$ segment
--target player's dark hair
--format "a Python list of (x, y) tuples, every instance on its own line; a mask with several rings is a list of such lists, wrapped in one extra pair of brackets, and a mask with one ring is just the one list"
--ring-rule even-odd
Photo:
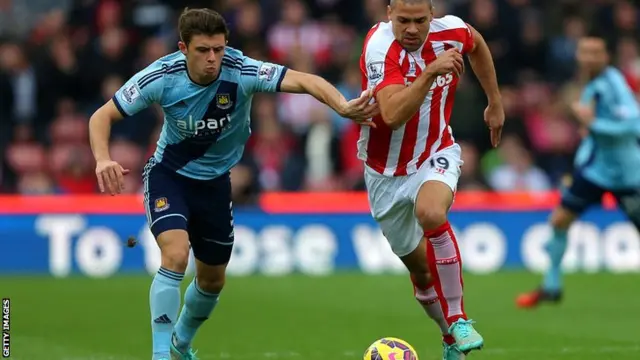
[(426, 2), (432, 7), (434, 6), (433, 4), (433, 0), (390, 0), (389, 4), (390, 4), (391, 7), (394, 7), (397, 2), (401, 1), (407, 4), (415, 4), (419, 3)]
[(210, 9), (205, 8), (193, 9), (185, 8), (179, 19), (178, 25), (180, 37), (183, 42), (188, 45), (195, 35), (204, 35), (211, 36), (220, 34), (224, 34), (226, 40), (229, 35), (229, 31), (225, 19), (218, 13)]
[(610, 41), (606, 31), (602, 28), (597, 26), (593, 26), (587, 31), (584, 37), (588, 38), (599, 39), (603, 41), (608, 52), (612, 52), (614, 49), (614, 47), (611, 41)]
[(600, 27), (594, 26), (590, 28), (589, 28), (585, 35), (585, 37), (593, 38), (597, 38), (605, 40), (606, 39), (605, 34)]

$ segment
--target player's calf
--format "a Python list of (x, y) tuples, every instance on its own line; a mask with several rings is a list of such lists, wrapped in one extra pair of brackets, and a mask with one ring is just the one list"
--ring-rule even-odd
[(425, 289), (432, 286), (432, 279), (427, 262), (427, 253), (425, 239), (421, 239), (416, 248), (408, 254), (400, 257), (405, 266), (409, 271), (412, 283), (414, 284), (414, 288), (421, 289)]
[(463, 292), (462, 269), (460, 255), (455, 236), (447, 219), (447, 213), (453, 201), (453, 190), (446, 182), (434, 180), (422, 184), (416, 198), (415, 209), (416, 217), (423, 227), (426, 240), (428, 264), (430, 272), (434, 278), (435, 285), (447, 322), (451, 324), (461, 318), (466, 319), (464, 311), (462, 298)]
[(173, 327), (177, 319), (180, 306), (180, 286), (188, 262), (189, 252), (188, 234), (183, 230), (169, 230), (158, 235), (157, 240), (162, 255), (161, 266), (154, 278), (150, 290), (149, 298), (150, 304), (153, 349), (154, 359), (163, 359), (168, 358)]
[(219, 296), (224, 286), (225, 278), (226, 264), (218, 265), (208, 265), (199, 260), (196, 260), (196, 276), (187, 289), (184, 300), (184, 304), (177, 323), (175, 327), (172, 341), (172, 345), (179, 354), (188, 354), (191, 350), (191, 344), (198, 330), (209, 317), (218, 303)]
[(435, 290), (433, 281), (427, 263), (427, 251), (425, 238), (423, 238), (415, 249), (409, 254), (400, 258), (410, 272), (414, 290), (414, 295), (419, 304), (422, 306), (425, 312), (439, 327), (445, 341), (448, 340), (452, 343), (456, 343), (448, 333), (449, 326), (444, 315), (438, 296)]
[(545, 272), (542, 285), (535, 289), (529, 292), (521, 294), (516, 298), (516, 305), (523, 308), (532, 308), (544, 302), (555, 303), (559, 303), (562, 298), (562, 272), (561, 265), (568, 242), (568, 229), (577, 216), (576, 213), (581, 212), (578, 207), (570, 206), (576, 209), (576, 212), (561, 205), (553, 211), (549, 219), (551, 227), (551, 237), (546, 244), (545, 248), (550, 260), (549, 268)]
[(430, 270), (434, 277), (434, 287), (442, 303), (442, 307), (449, 326), (459, 319), (466, 319), (463, 303), (463, 291), (462, 268), (461, 259), (455, 236), (448, 222), (437, 229), (429, 232), (425, 232), (425, 237), (427, 239), (427, 251), (428, 263)]
[(543, 290), (550, 292), (559, 292), (562, 287), (562, 283), (561, 264), (567, 247), (568, 239), (568, 230), (576, 217), (574, 212), (563, 207), (559, 207), (553, 211), (550, 217), (550, 224), (552, 228), (552, 234), (551, 238), (547, 243), (545, 247), (550, 259), (550, 266), (545, 275), (543, 286)]

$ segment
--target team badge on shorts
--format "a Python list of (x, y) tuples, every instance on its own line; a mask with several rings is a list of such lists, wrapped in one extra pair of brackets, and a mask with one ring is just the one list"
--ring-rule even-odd
[(228, 109), (232, 106), (232, 102), (229, 94), (217, 94), (216, 97), (216, 101), (217, 107), (224, 110)]
[(161, 212), (167, 210), (170, 206), (168, 202), (166, 197), (162, 197), (155, 200), (155, 204), (154, 209), (155, 212)]

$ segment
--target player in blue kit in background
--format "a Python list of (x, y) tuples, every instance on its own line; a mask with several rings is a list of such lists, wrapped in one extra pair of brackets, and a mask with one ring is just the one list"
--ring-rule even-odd
[[(358, 99), (348, 101), (331, 85), (320, 77), (291, 70), (279, 65), (255, 60), (232, 48), (226, 47), (228, 32), (224, 18), (210, 9), (185, 9), (179, 20), (180, 41), (178, 51), (159, 59), (131, 78), (90, 120), (90, 136), (92, 149), (97, 163), (96, 173), (100, 189), (114, 195), (122, 191), (123, 177), (128, 171), (110, 159), (108, 146), (112, 122), (134, 114), (156, 102), (162, 106), (165, 118), (157, 149), (143, 170), (144, 203), (150, 228), (161, 250), (161, 265), (150, 288), (150, 301), (153, 353), (153, 360), (195, 359), (191, 344), (198, 329), (210, 315), (217, 303), (225, 282), (225, 271), (234, 243), (233, 218), (229, 171), (240, 159), (250, 132), (250, 113), (253, 94), (260, 92), (308, 93), (343, 116), (364, 125), (373, 125), (368, 120), (378, 112), (376, 105), (369, 104), (370, 94), (364, 94)], [(186, 291), (182, 310), (178, 316), (181, 302), (180, 285), (188, 262), (190, 245), (196, 260), (196, 275)]]
[(633, 92), (619, 70), (609, 65), (609, 55), (606, 42), (601, 36), (591, 35), (580, 39), (577, 49), (577, 58), (581, 78), (586, 83), (579, 102), (573, 104), (572, 109), (581, 126), (587, 129), (588, 133), (579, 146), (574, 163), (575, 169), (571, 185), (562, 194), (561, 205), (551, 214), (552, 237), (546, 247), (551, 263), (546, 273), (541, 287), (533, 292), (520, 295), (517, 299), (517, 305), (521, 307), (534, 307), (543, 302), (559, 303), (562, 296), (562, 277), (561, 262), (567, 246), (567, 232), (573, 221), (592, 205), (599, 204), (605, 192), (611, 192), (631, 222), (640, 230), (640, 108)]

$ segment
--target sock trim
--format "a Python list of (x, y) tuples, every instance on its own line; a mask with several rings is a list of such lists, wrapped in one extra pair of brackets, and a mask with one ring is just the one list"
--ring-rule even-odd
[(184, 273), (173, 271), (163, 267), (160, 267), (160, 269), (171, 274), (178, 276), (184, 276)]
[(177, 273), (166, 269), (162, 267), (160, 267), (157, 273), (158, 274), (171, 280), (177, 281), (179, 282), (183, 280), (184, 276), (184, 274)]
[(448, 334), (443, 334), (443, 342), (444, 342), (448, 345), (454, 345), (456, 342), (454, 337), (453, 339), (453, 336), (447, 333)]
[(197, 292), (201, 294), (203, 296), (210, 298), (215, 298), (219, 297), (219, 294), (215, 293), (210, 293), (201, 289), (198, 284), (196, 278), (194, 278), (194, 286)]
[(446, 221), (446, 222), (439, 226), (438, 228), (431, 230), (424, 231), (424, 235), (427, 239), (430, 238), (437, 237), (444, 234), (445, 233), (450, 229), (450, 225), (449, 221)]
[(466, 321), (467, 319), (468, 321), (466, 314), (462, 313), (464, 314), (459, 314), (451, 316), (446, 319), (448, 324), (451, 325), (461, 319)]

